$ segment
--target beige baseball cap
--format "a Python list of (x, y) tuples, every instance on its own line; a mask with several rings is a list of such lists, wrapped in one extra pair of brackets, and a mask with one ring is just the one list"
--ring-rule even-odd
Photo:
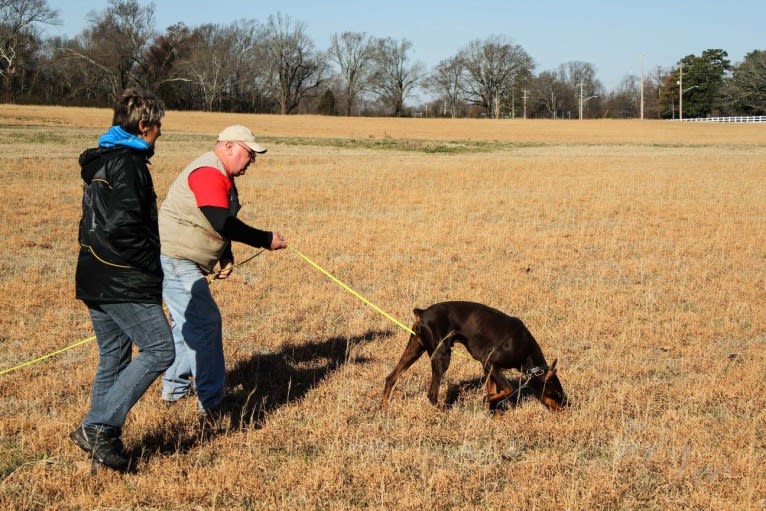
[(244, 126), (240, 125), (230, 125), (220, 132), (217, 140), (220, 142), (228, 141), (235, 142), (241, 142), (245, 144), (256, 153), (261, 154), (265, 153), (268, 150), (263, 146), (257, 143), (254, 135), (251, 130)]

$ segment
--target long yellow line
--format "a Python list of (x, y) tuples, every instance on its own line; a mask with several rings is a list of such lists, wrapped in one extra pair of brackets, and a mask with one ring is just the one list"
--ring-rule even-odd
[(66, 347), (50, 353), (29, 361), (23, 363), (16, 366), (5, 369), (0, 372), (0, 376), (11, 372), (26, 366), (31, 365), (56, 355), (95, 339), (95, 336), (91, 336)]
[(414, 331), (402, 323), (373, 303), (352, 288), (341, 281), (298, 250), (292, 247), (289, 248), (316, 269), (318, 270), (344, 289), (387, 318), (404, 330), (409, 333), (415, 335)]
[[(96, 336), (91, 336), (76, 342), (66, 347), (17, 365), (0, 371), (0, 376), (1, 376), (27, 366), (32, 365), (76, 347), (96, 339)], [(233, 266), (237, 267), (241, 266), (250, 261), (262, 253), (266, 249), (262, 249), (250, 257)], [(93, 254), (97, 259), (98, 257), (94, 252)], [(106, 264), (110, 264), (103, 261)], [(214, 276), (218, 274), (213, 274)]]
[[(292, 247), (289, 248), (312, 266), (321, 272), (333, 281), (372, 308), (393, 322), (407, 332), (413, 335), (417, 335), (413, 330), (402, 323), (363, 296), (346, 284), (341, 281), (298, 250)], [(468, 360), (473, 359), (464, 353), (452, 352)]]
[[(334, 282), (404, 330), (409, 333), (415, 335), (414, 331), (410, 328), (373, 303), (358, 292), (337, 278), (308, 257), (293, 247), (289, 248), (316, 269), (328, 277)], [(95, 335), (76, 342), (66, 347), (18, 365), (0, 371), (0, 376), (7, 374), (16, 370), (39, 362), (95, 339)], [(243, 264), (251, 260), (260, 254), (264, 250), (261, 250), (251, 257), (236, 266)]]

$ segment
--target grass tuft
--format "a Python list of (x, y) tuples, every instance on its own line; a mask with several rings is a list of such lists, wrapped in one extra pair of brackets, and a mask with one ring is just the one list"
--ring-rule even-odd
[[(400, 378), (387, 410), (380, 406), (383, 383), (410, 336), (287, 250), (258, 256), (212, 287), (223, 314), (229, 392), (240, 402), (216, 431), (199, 426), (194, 398), (164, 407), (156, 382), (129, 415), (123, 438), (137, 468), (133, 474), (90, 473), (90, 462), (66, 436), (85, 414), (98, 355), (93, 341), (0, 378), (0, 509), (507, 509), (763, 509), (766, 498), (766, 292), (766, 181), (766, 133), (761, 126), (688, 124), (653, 121), (573, 121), (372, 119), (168, 112), (151, 167), (160, 202), (174, 178), (192, 157), (210, 148), (222, 127), (236, 122), (250, 126), (269, 149), (237, 183), (244, 206), (240, 218), (260, 228), (280, 230), (295, 247), (406, 325), (412, 323), (412, 309), (447, 299), (476, 300), (523, 318), (550, 360), (557, 358), (560, 378), (574, 405), (554, 415), (533, 400), (521, 400), (498, 417), (487, 413), (479, 365), (457, 345), (440, 392), (441, 409), (431, 406), (425, 395), (431, 371), (425, 356)], [(93, 335), (85, 306), (72, 297), (81, 191), (77, 156), (105, 130), (112, 114), (107, 110), (0, 105), (3, 185), (0, 230), (5, 249), (0, 264), (0, 371)], [(235, 244), (235, 257), (242, 262), (257, 250)]]

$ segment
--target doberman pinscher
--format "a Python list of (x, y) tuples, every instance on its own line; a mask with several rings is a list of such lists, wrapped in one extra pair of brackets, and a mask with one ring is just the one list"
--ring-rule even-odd
[(386, 406), (395, 383), (401, 374), (411, 366), (425, 351), (431, 358), (432, 376), (427, 396), (433, 405), (437, 404), (440, 382), (450, 363), (452, 347), (455, 342), (463, 344), (471, 355), (482, 364), (486, 381), (487, 398), (491, 410), (495, 410), (498, 404), (512, 396), (514, 392), (512, 386), (502, 373), (502, 369), (518, 369), (525, 375), (527, 380), (522, 387), (529, 387), (537, 398), (550, 410), (557, 411), (568, 402), (556, 373), (556, 360), (548, 367), (541, 349), (531, 333), (519, 318), (511, 317), (500, 311), (478, 303), (462, 301), (449, 301), (432, 305), (425, 310), (414, 308), (416, 318), (412, 328), (413, 332), (399, 362), (386, 379), (383, 395), (383, 406)]

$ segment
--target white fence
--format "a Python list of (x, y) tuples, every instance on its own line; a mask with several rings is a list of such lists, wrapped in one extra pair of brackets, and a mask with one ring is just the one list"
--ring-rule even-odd
[(733, 116), (729, 117), (717, 117), (695, 118), (686, 118), (680, 120), (683, 122), (710, 122), (733, 123), (766, 123), (766, 116)]

